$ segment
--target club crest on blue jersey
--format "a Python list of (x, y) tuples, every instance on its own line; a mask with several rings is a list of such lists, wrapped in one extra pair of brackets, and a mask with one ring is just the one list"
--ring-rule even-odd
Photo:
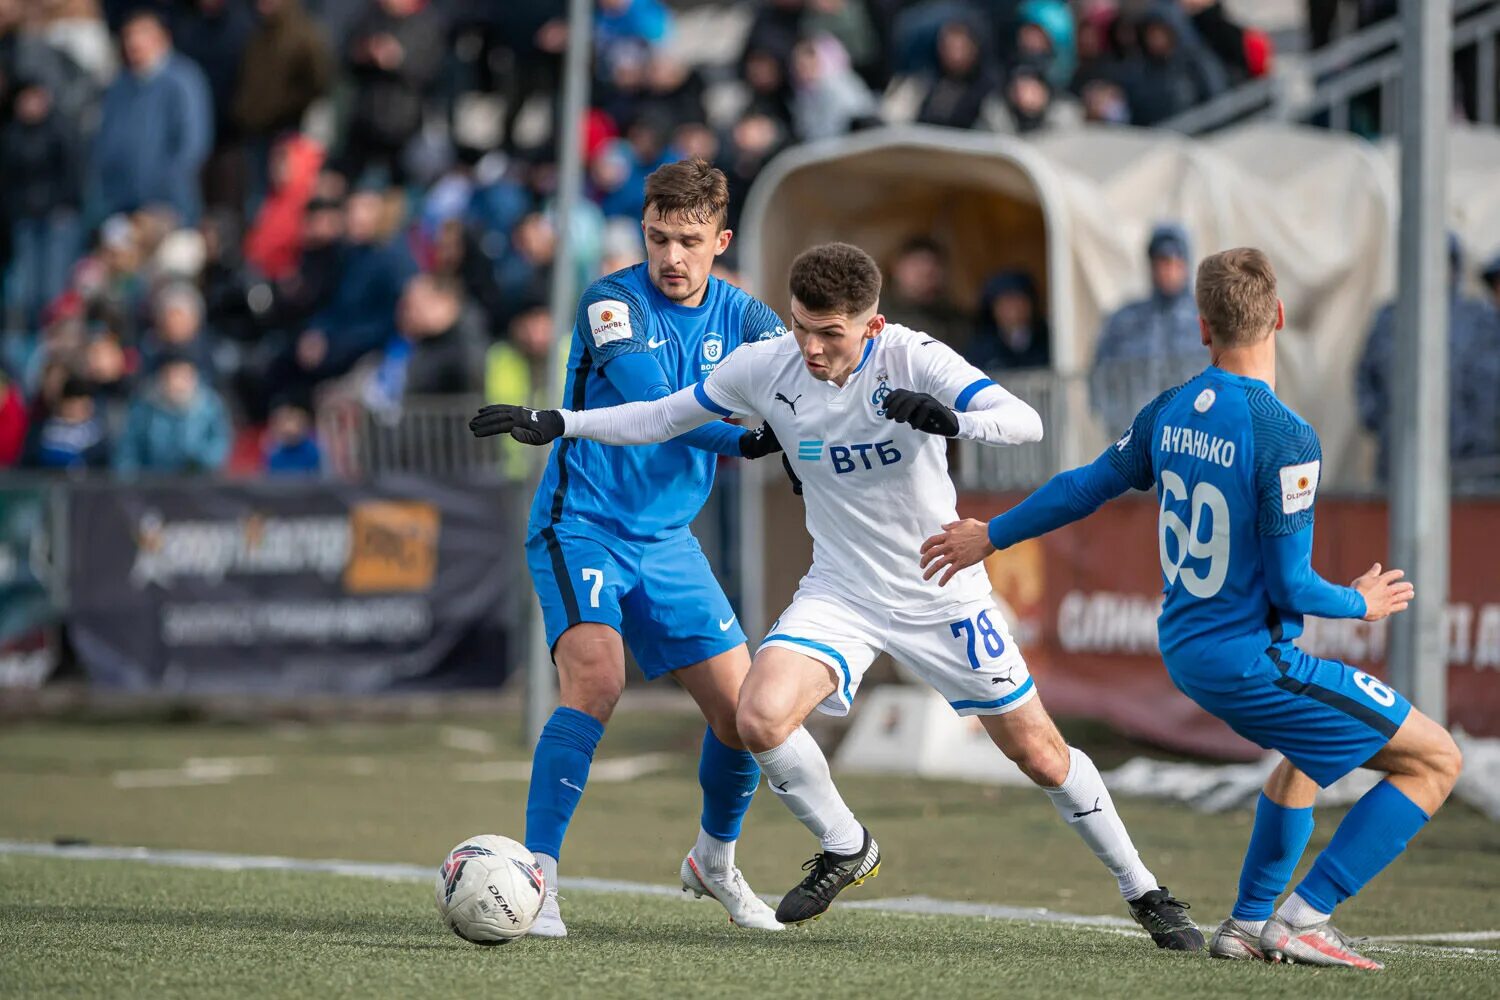
[(723, 358), (724, 350), (724, 343), (722, 334), (712, 331), (705, 334), (702, 341), (701, 349), (702, 361), (701, 370), (705, 373), (712, 371)]

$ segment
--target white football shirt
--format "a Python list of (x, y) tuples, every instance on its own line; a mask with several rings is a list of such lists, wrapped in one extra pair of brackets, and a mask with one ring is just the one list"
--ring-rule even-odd
[[(935, 617), (991, 592), (983, 566), (961, 570), (945, 588), (923, 579), (919, 559), (921, 543), (957, 517), (956, 492), (948, 474), (947, 440), (886, 418), (881, 404), (893, 389), (927, 392), (960, 414), (960, 436), (1002, 441), (991, 428), (977, 428), (968, 409), (1008, 405), (1021, 408), (1040, 429), (1036, 414), (945, 345), (926, 335), (892, 323), (867, 345), (861, 362), (842, 387), (813, 377), (806, 367), (794, 336), (786, 336), (738, 348), (695, 390), (699, 404), (722, 415), (759, 415), (773, 428), (804, 488), (807, 527), (813, 539), (813, 564), (801, 582), (799, 594), (823, 594), (920, 618)], [(1036, 435), (1019, 434), (1014, 440), (1034, 440)]]

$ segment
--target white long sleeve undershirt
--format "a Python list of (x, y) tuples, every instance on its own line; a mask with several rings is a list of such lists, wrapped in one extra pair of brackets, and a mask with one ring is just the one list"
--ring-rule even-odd
[(993, 446), (1022, 444), (1040, 441), (1043, 436), (1043, 425), (1039, 414), (1028, 404), (998, 385), (991, 385), (976, 394), (965, 411), (957, 413), (959, 427), (958, 438), (972, 440)]
[(564, 436), (589, 438), (606, 444), (625, 445), (651, 444), (665, 441), (719, 418), (717, 414), (706, 409), (695, 397), (695, 388), (686, 388), (652, 401), (630, 402), (610, 407), (577, 411), (564, 409), (559, 411), (564, 419)]
[[(639, 445), (665, 441), (719, 418), (696, 398), (695, 388), (686, 388), (653, 401), (626, 403), (611, 407), (578, 411), (562, 409), (566, 437), (582, 437), (617, 445)], [(992, 385), (977, 394), (966, 411), (957, 413), (959, 428), (957, 437), (995, 446), (1021, 444), (1039, 441), (1043, 435), (1042, 419), (1033, 408), (998, 385)]]

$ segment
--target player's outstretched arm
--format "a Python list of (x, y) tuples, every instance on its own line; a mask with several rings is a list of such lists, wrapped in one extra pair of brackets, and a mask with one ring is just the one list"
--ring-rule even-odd
[(718, 418), (722, 414), (709, 408), (700, 385), (652, 401), (627, 403), (616, 406), (590, 410), (537, 410), (509, 404), (496, 404), (484, 407), (470, 422), (471, 430), (477, 438), (505, 434), (524, 444), (543, 445), (563, 436), (588, 438), (608, 444), (635, 445), (663, 442)]
[(1104, 503), (1131, 488), (1132, 484), (1106, 452), (1090, 465), (1059, 473), (1014, 508), (985, 523), (972, 519), (945, 524), (942, 533), (929, 537), (923, 544), (920, 555), (925, 580), (940, 572), (939, 584), (944, 585), (960, 570), (979, 563), (991, 553), (1048, 532), (1089, 515)]
[(1375, 621), (1405, 609), (1414, 596), (1414, 586), (1403, 580), (1404, 572), (1400, 570), (1383, 571), (1379, 562), (1347, 588), (1322, 578), (1311, 565), (1313, 527), (1308, 526), (1286, 535), (1261, 536), (1260, 546), (1268, 593), (1273, 605), (1285, 611), (1326, 618), (1359, 618)]
[[(773, 432), (767, 425), (753, 431), (720, 421), (711, 421), (682, 435), (677, 439), (680, 443), (728, 457), (758, 458), (782, 450)], [(643, 402), (665, 397), (672, 392), (665, 373), (655, 358), (648, 353), (622, 353), (603, 367), (604, 375), (627, 402)]]

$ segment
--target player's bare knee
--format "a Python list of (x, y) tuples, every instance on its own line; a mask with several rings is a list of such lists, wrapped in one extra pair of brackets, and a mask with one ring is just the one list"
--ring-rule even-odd
[(1452, 790), (1461, 773), (1463, 765), (1462, 752), (1450, 734), (1444, 731), (1440, 740), (1436, 740), (1434, 748), (1427, 758), (1427, 763), (1432, 772), (1433, 780), (1441, 786), (1445, 795)]
[(1027, 777), (1039, 786), (1053, 788), (1063, 785), (1067, 780), (1070, 769), (1070, 756), (1066, 744), (1034, 736), (1008, 749), (1007, 755)]
[(770, 750), (784, 743), (796, 727), (796, 722), (788, 720), (770, 706), (751, 699), (741, 698), (736, 715), (736, 727), (740, 741), (752, 752), (762, 752)]
[(708, 716), (707, 721), (716, 738), (728, 748), (736, 750), (746, 749), (739, 734), (737, 726), (736, 712), (731, 709), (724, 712), (717, 712)]

